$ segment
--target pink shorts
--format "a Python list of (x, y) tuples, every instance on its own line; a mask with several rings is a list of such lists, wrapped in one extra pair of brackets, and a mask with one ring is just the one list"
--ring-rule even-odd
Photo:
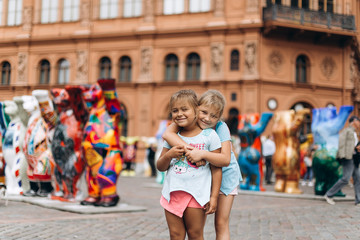
[[(234, 196), (238, 195), (238, 191), (237, 186), (232, 192), (227, 195), (234, 195)], [(221, 191), (218, 193), (221, 195), (226, 195)]]
[(162, 196), (161, 195), (160, 203), (163, 208), (173, 214), (181, 218), (183, 217), (183, 214), (186, 209), (186, 208), (190, 207), (191, 208), (203, 208), (195, 199), (192, 195), (186, 192), (182, 191), (175, 191), (170, 193), (170, 202), (169, 202)]

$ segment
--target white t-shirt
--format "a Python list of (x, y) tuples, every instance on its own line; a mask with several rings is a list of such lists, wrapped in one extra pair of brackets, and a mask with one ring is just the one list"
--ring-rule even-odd
[[(212, 177), (209, 163), (207, 162), (205, 166), (197, 167), (193, 164), (187, 161), (186, 156), (179, 158), (173, 158), (170, 163), (169, 169), (167, 171), (163, 186), (162, 193), (163, 196), (169, 203), (170, 199), (170, 193), (174, 191), (184, 191), (192, 195), (199, 204), (203, 206), (210, 201), (211, 185)], [(201, 150), (213, 151), (222, 147), (219, 137), (213, 129), (206, 129), (201, 131), (201, 133), (193, 137), (185, 137), (178, 134), (186, 143)], [(164, 140), (164, 147), (169, 149), (172, 147)]]

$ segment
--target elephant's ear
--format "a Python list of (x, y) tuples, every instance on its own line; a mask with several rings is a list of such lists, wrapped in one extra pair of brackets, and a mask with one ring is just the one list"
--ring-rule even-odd
[(65, 88), (69, 95), (71, 109), (73, 110), (76, 120), (79, 121), (84, 124), (87, 122), (89, 113), (88, 112), (86, 108), (85, 104), (83, 100), (82, 94), (85, 89), (83, 86), (66, 86)]

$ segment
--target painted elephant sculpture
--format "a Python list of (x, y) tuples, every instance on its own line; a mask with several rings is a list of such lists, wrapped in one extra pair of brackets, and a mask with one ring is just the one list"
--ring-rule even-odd
[(298, 111), (290, 110), (276, 112), (274, 118), (274, 122), (272, 130), (276, 147), (276, 150), (273, 156), (272, 163), (276, 178), (274, 189), (277, 192), (283, 192), (293, 194), (301, 194), (302, 192), (298, 187), (300, 176), (299, 141), (297, 134), (298, 131), (303, 122), (305, 115), (310, 114), (310, 109), (303, 109)]
[(120, 141), (120, 131), (119, 127), (120, 115), (120, 103), (117, 98), (114, 79), (100, 79), (97, 84), (91, 86), (84, 90), (83, 95), (84, 99), (89, 110), (89, 118), (84, 129), (84, 139), (82, 144), (86, 162), (87, 163), (86, 174), (88, 189), (88, 197), (81, 202), (82, 205), (91, 205), (107, 207), (115, 206), (119, 202), (119, 197), (116, 191), (116, 185), (119, 174), (122, 168), (122, 163)]
[[(353, 106), (341, 106), (338, 114), (336, 107), (313, 109), (312, 111), (313, 115), (312, 120), (312, 130), (314, 137), (314, 142), (317, 146), (313, 159), (313, 164), (312, 166), (315, 178), (316, 179), (314, 189), (316, 195), (324, 195), (328, 189), (330, 189), (341, 176), (342, 174), (342, 170), (339, 163), (336, 159), (336, 155), (338, 148), (339, 131), (343, 128), (349, 115), (350, 115), (353, 110)], [(346, 196), (340, 191), (335, 195), (340, 196)]]
[(77, 195), (78, 191), (77, 183), (83, 172), (86, 164), (81, 152), (81, 147), (83, 132), (83, 127), (87, 120), (88, 114), (82, 99), (82, 88), (67, 86), (66, 89), (61, 89), (55, 88), (50, 91), (53, 98), (53, 102), (55, 103), (58, 117), (54, 132), (51, 148), (55, 164), (54, 175), (60, 189), (56, 189), (57, 196), (53, 196), (53, 198), (58, 198), (63, 201), (74, 201)]
[[(260, 137), (261, 133), (263, 133), (272, 117), (274, 113), (262, 113), (259, 121), (259, 115), (257, 114), (242, 115), (239, 122), (238, 135), (240, 139), (241, 143), (240, 142), (241, 149), (238, 157), (238, 161), (241, 171), (243, 175), (244, 182), (240, 184), (240, 188), (245, 190), (262, 191), (266, 190), (261, 186), (261, 173), (260, 168), (262, 168), (261, 157), (261, 144)], [(251, 180), (255, 178), (255, 182)]]

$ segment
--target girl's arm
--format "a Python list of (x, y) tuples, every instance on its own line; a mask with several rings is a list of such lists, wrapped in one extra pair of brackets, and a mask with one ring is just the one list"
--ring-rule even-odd
[(217, 167), (225, 167), (229, 165), (230, 164), (231, 156), (231, 142), (229, 141), (225, 141), (221, 143), (221, 152), (218, 153), (206, 151), (204, 150), (200, 150), (193, 148), (185, 154), (187, 158), (190, 162), (195, 163), (203, 159), (204, 159), (213, 165)]
[[(222, 168), (218, 167), (215, 166), (210, 164), (211, 171), (212, 175), (212, 179), (211, 192), (210, 201), (206, 206), (206, 214), (211, 214), (215, 212), (217, 208), (217, 203), (219, 195), (221, 185), (222, 177)], [(213, 153), (220, 152), (219, 149), (214, 151), (213, 152)]]
[(165, 141), (169, 143), (169, 145), (174, 146), (178, 145), (189, 146), (186, 142), (177, 135), (177, 133), (180, 129), (175, 123), (171, 123), (166, 129), (162, 136), (162, 137)]
[(170, 164), (172, 158), (176, 158), (182, 156), (184, 153), (184, 147), (182, 146), (175, 146), (170, 149), (164, 147), (159, 158), (156, 163), (157, 169), (160, 171), (165, 171), (169, 168)]
[[(211, 152), (203, 150), (200, 150), (188, 145), (185, 141), (178, 136), (177, 133), (179, 131), (179, 127), (174, 123), (173, 123), (168, 126), (163, 135), (163, 139), (173, 146), (177, 145), (181, 145), (186, 146), (186, 150), (191, 150), (186, 152), (186, 156), (188, 160), (192, 163), (196, 163), (202, 160), (205, 160), (217, 167), (225, 167), (230, 164), (231, 154), (231, 141), (226, 141), (221, 144), (222, 148), (220, 153)], [(197, 164), (198, 167), (205, 164)]]

